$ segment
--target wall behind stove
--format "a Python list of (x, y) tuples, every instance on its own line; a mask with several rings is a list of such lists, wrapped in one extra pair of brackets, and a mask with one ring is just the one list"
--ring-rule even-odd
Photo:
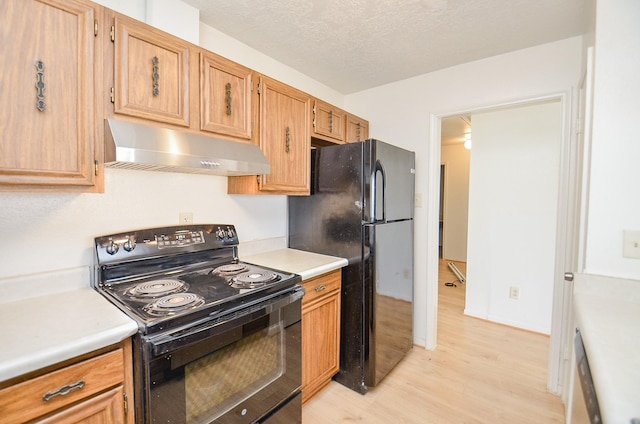
[[(236, 225), (241, 243), (270, 248), (286, 246), (287, 217), (286, 196), (227, 196), (227, 177), (112, 169), (105, 169), (105, 194), (32, 193), (26, 192), (0, 192), (0, 280), (11, 277), (91, 266), (93, 262), (93, 238), (99, 235), (145, 227), (177, 225), (180, 212), (193, 212), (194, 223), (231, 223)], [(178, 0), (100, 0), (99, 3), (193, 42), (333, 103), (340, 106), (344, 98), (336, 92), (260, 53), (208, 27), (200, 28), (198, 14), (193, 8)], [(199, 28), (200, 43), (193, 39), (193, 28)], [(215, 50), (216, 45), (225, 51)]]

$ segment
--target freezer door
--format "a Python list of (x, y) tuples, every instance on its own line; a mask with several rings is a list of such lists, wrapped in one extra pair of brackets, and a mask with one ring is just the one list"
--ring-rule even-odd
[(405, 220), (391, 223), (366, 226), (366, 234), (369, 256), (365, 261), (365, 312), (367, 327), (365, 334), (365, 356), (365, 385), (370, 387), (378, 384), (382, 379), (404, 356), (411, 349), (413, 342), (413, 220)]
[(364, 211), (364, 222), (370, 223), (377, 222), (386, 222), (413, 218), (414, 208), (415, 178), (415, 153), (377, 140), (367, 140), (364, 144), (363, 170), (365, 203), (366, 207)]

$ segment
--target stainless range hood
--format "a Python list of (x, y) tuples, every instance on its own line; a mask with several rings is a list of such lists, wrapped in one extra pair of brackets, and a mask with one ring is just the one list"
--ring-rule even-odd
[(270, 164), (258, 146), (251, 144), (210, 137), (199, 134), (124, 121), (108, 117), (105, 121), (105, 166), (114, 168), (222, 175), (227, 176), (270, 174)]

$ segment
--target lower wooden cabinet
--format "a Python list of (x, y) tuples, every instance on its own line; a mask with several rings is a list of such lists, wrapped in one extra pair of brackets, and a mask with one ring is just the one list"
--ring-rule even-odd
[(339, 369), (340, 329), (341, 269), (302, 282), (302, 284), (306, 291), (303, 301), (302, 310), (302, 401), (306, 402), (328, 384)]
[(34, 420), (43, 423), (88, 423), (95, 424), (134, 423), (134, 415), (131, 379), (132, 374), (131, 359), (131, 343), (129, 339), (111, 350), (98, 352), (94, 357), (83, 358), (79, 361), (11, 385), (0, 390), (0, 408), (2, 416), (1, 421), (6, 424), (30, 422)]

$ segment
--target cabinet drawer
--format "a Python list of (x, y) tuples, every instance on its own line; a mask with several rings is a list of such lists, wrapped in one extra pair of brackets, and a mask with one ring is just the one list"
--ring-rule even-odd
[(0, 391), (0, 405), (2, 405), (2, 423), (8, 423), (25, 422), (48, 413), (122, 383), (124, 374), (124, 362), (122, 348), (26, 381), (4, 389)]
[(337, 270), (305, 281), (302, 284), (306, 291), (305, 295), (303, 298), (303, 306), (308, 304), (313, 301), (327, 295), (340, 290), (341, 284), (341, 271)]

